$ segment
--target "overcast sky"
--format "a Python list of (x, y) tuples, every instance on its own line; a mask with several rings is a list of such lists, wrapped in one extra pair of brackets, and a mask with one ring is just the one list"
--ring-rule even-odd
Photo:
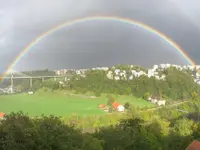
[[(200, 0), (120, 0), (32, 0), (0, 0), (0, 71), (5, 70), (8, 65), (11, 64), (14, 59), (24, 47), (38, 36), (49, 29), (61, 23), (72, 19), (89, 16), (98, 15), (110, 15), (131, 18), (144, 23), (162, 32), (177, 43), (188, 53), (190, 57), (198, 63), (200, 63), (200, 20)], [(132, 64), (148, 66), (161, 63), (166, 63), (189, 64), (175, 49), (159, 38), (141, 29), (135, 28), (129, 25), (116, 22), (106, 21), (93, 21), (87, 22), (70, 27), (64, 28), (47, 37), (32, 48), (30, 52), (26, 55), (20, 61), (15, 67), (16, 70), (39, 69), (43, 69), (48, 68), (52, 69), (61, 68), (85, 68), (99, 66), (110, 66), (116, 64)]]

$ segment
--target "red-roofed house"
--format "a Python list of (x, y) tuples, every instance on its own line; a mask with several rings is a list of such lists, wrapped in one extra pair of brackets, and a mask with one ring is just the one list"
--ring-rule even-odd
[(112, 107), (116, 110), (120, 112), (123, 112), (125, 110), (124, 106), (116, 102), (115, 101), (112, 105)]
[(99, 107), (101, 109), (105, 109), (107, 107), (106, 104), (100, 104)]
[(199, 142), (195, 140), (185, 149), (188, 150), (200, 150), (200, 142)]
[(5, 113), (1, 112), (0, 113), (0, 119), (2, 119), (4, 117)]

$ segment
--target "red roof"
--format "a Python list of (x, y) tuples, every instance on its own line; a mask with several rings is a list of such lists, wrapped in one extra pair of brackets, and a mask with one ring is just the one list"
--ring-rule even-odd
[(0, 112), (0, 118), (3, 118), (5, 114), (6, 113)]
[(99, 108), (105, 108), (106, 106), (106, 104), (101, 104), (100, 103)]
[(200, 142), (199, 142), (195, 140), (185, 149), (188, 150), (200, 150)]
[(116, 109), (118, 108), (118, 106), (122, 105), (116, 102), (114, 102), (113, 104), (112, 102), (112, 107)]

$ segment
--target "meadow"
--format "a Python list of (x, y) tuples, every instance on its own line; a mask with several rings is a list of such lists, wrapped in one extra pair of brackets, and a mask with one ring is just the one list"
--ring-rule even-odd
[[(69, 92), (64, 91), (60, 91), (48, 92), (40, 91), (38, 92), (37, 92), (32, 95), (27, 94), (7, 95), (0, 96), (0, 112), (8, 113), (12, 112), (23, 111), (24, 113), (28, 113), (28, 115), (33, 116), (39, 116), (43, 114), (46, 115), (67, 116), (69, 116), (73, 114), (80, 115), (102, 115), (107, 113), (103, 111), (98, 108), (99, 103), (100, 104), (106, 104), (107, 102), (107, 96), (105, 95), (100, 96), (102, 97), (92, 98), (86, 94), (84, 95), (73, 94)], [(143, 99), (132, 97), (134, 96), (124, 96), (114, 95), (115, 100), (121, 104), (128, 102), (136, 107), (142, 108), (147, 107), (153, 107), (154, 105), (150, 103)]]

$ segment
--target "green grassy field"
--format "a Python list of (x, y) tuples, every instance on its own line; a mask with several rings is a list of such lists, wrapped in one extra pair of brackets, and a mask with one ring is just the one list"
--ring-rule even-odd
[[(33, 116), (42, 115), (40, 114), (48, 115), (53, 114), (59, 116), (68, 116), (73, 114), (82, 115), (101, 115), (106, 113), (98, 108), (98, 105), (101, 104), (105, 103), (106, 104), (107, 99), (106, 95), (102, 95), (101, 97), (97, 98), (93, 98), (93, 99), (86, 96), (76, 95), (69, 95), (65, 93), (67, 92), (62, 91), (56, 92), (38, 92), (32, 95), (25, 94), (13, 95), (0, 96), (0, 112), (10, 113), (11, 112), (23, 111), (24, 112), (29, 114), (27, 115)], [(128, 102), (136, 106), (141, 108), (146, 107), (153, 107), (154, 105), (142, 99), (139, 99), (132, 96), (114, 96), (114, 97), (118, 103), (125, 104), (123, 103)]]

